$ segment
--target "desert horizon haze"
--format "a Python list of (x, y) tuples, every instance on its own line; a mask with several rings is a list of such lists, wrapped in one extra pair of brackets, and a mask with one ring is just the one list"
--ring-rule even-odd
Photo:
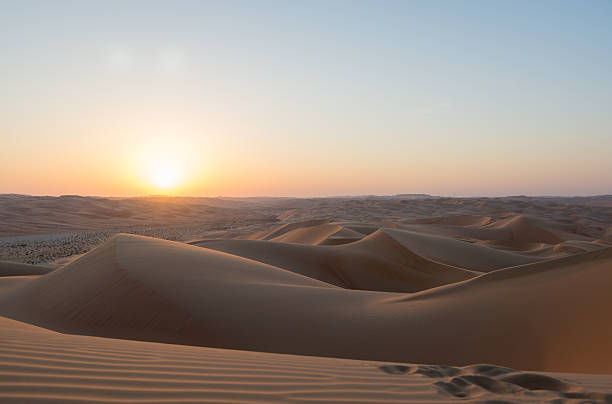
[(155, 194), (206, 196), (307, 196), (422, 193), (463, 196), (538, 195), (594, 195), (612, 192), (612, 115), (609, 108), (612, 89), (612, 29), (609, 22), (612, 6), (608, 1), (417, 2), (385, 1), (284, 2), (280, 1), (244, 2), (81, 2), (7, 1), (0, 3), (0, 137), (0, 193), (124, 196)]
[(612, 404), (612, 0), (430, 0), (135, 0), (84, 1), (0, 0), (0, 404), (339, 403)]

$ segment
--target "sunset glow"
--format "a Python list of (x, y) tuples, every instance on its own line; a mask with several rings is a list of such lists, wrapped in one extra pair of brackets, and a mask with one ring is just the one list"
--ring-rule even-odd
[(172, 187), (177, 185), (178, 179), (178, 175), (176, 167), (171, 165), (166, 162), (156, 162), (157, 166), (152, 168), (150, 174), (150, 180), (152, 185), (158, 188), (163, 189), (168, 189)]
[(0, 192), (55, 195), (70, 194), (129, 196), (157, 193), (198, 196), (307, 196), (415, 193), (462, 196), (605, 194), (612, 185), (612, 119), (606, 108), (612, 92), (610, 2), (567, 3), (543, 2), (469, 2), (360, 2), (340, 1), (328, 3), (258, 2), (99, 3), (5, 2), (0, 7), (0, 71), (3, 87), (0, 93)]
[(151, 136), (144, 139), (142, 144), (137, 146), (137, 152), (130, 157), (130, 163), (126, 170), (133, 171), (135, 184), (149, 193), (156, 193), (173, 194), (194, 184), (194, 172), (203, 170), (204, 166), (195, 167), (191, 158), (192, 154), (183, 142), (179, 136), (167, 136), (157, 137)]

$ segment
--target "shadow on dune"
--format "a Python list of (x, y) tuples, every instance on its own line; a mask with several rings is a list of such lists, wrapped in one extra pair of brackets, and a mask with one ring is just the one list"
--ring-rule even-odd
[[(1, 315), (64, 332), (110, 337), (271, 352), (404, 362), (466, 364), (488, 362), (520, 369), (612, 373), (612, 363), (607, 359), (612, 352), (612, 324), (601, 317), (601, 308), (611, 305), (612, 248), (556, 260), (503, 269), (457, 283), (412, 294), (347, 289), (273, 266), (209, 249), (139, 236), (118, 235), (102, 246), (62, 268), (37, 278), (25, 278), (3, 288), (0, 304)], [(379, 232), (362, 243), (382, 244), (396, 254), (396, 245), (388, 242), (386, 233)], [(372, 271), (377, 276), (385, 278), (385, 271)]]

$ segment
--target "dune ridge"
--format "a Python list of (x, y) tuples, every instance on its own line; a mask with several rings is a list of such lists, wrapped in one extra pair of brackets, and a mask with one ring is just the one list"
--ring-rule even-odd
[[(610, 304), (609, 286), (612, 278), (610, 248), (563, 259), (558, 267), (551, 261), (498, 270), (469, 280), (412, 294), (344, 289), (275, 267), (203, 248), (138, 236), (120, 235), (110, 242), (61, 269), (38, 278), (30, 278), (10, 287), (0, 302), (2, 315), (61, 331), (102, 336), (270, 352), (404, 362), (443, 363), (460, 366), (485, 362), (522, 369), (558, 371), (612, 373), (612, 364), (606, 359), (612, 352), (612, 325), (597, 320), (599, 309)], [(87, 274), (88, 284), (80, 275), (97, 267), (96, 276), (109, 278), (105, 288), (93, 275)], [(74, 277), (79, 288), (76, 294), (68, 279)], [(499, 343), (508, 348), (500, 351)], [(114, 276), (121, 269), (123, 276)]]
[(511, 252), (490, 248), (477, 244), (442, 236), (438, 236), (396, 229), (388, 229), (387, 232), (396, 240), (419, 255), (435, 261), (462, 268), (483, 272), (539, 261), (539, 258), (529, 257)]
[(413, 252), (399, 243), (384, 230), (379, 230), (353, 243), (327, 246), (289, 244), (256, 240), (206, 240), (190, 244), (226, 252), (265, 263), (292, 271), (342, 287), (352, 289), (404, 292), (413, 292), (469, 278), (478, 275), (470, 271), (431, 261)]

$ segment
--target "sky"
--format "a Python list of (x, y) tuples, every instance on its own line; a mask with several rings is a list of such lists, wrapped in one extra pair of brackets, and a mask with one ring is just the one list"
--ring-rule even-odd
[(204, 196), (311, 196), (419, 193), (453, 196), (612, 194), (612, 1), (338, 1), (5, 1), (0, 2), (0, 192), (45, 195), (71, 194), (113, 196), (156, 194)]

